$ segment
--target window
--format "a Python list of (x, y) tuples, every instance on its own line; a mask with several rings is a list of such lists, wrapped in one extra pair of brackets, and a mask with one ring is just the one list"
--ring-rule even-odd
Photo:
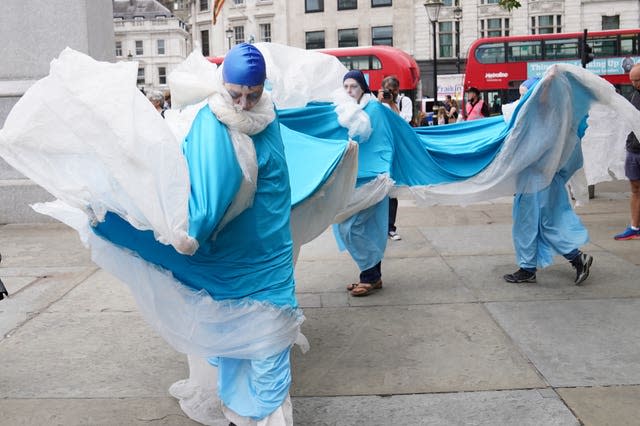
[(492, 18), (488, 19), (480, 20), (480, 38), (491, 37), (509, 36), (509, 25), (510, 23), (509, 18)]
[(200, 0), (199, 3), (199, 10), (202, 11), (208, 11), (209, 9), (209, 0)]
[(377, 57), (370, 55), (366, 56), (350, 56), (338, 57), (339, 61), (348, 69), (371, 70), (378, 70), (382, 69), (382, 65), (380, 60)]
[(619, 15), (615, 15), (613, 16), (602, 16), (602, 30), (618, 29), (620, 28)]
[(482, 4), (498, 4), (499, 2), (499, 0), (482, 0)]
[(265, 42), (271, 42), (271, 26), (270, 22), (265, 24), (259, 24), (259, 27), (260, 41)]
[(164, 39), (161, 39), (157, 40), (157, 51), (158, 55), (164, 55), (165, 53), (165, 41)]
[(453, 0), (444, 0), (443, 2), (443, 6), (449, 7), (454, 5), (453, 2), (454, 4)]
[(115, 53), (116, 57), (121, 57), (122, 55), (122, 42), (120, 41), (116, 41), (115, 44)]
[(377, 7), (392, 6), (392, 0), (371, 0), (371, 7)]
[(439, 40), (439, 57), (446, 58), (450, 58), (454, 56), (453, 47), (453, 24), (450, 20), (449, 22), (439, 22), (438, 24), (439, 28), (438, 32)]
[(554, 59), (558, 60), (563, 59), (575, 59), (580, 57), (580, 44), (579, 39), (575, 38), (573, 39), (545, 40), (544, 47), (545, 50), (544, 55), (545, 59)]
[(324, 31), (314, 31), (305, 33), (306, 43), (306, 49), (319, 49), (325, 47), (325, 36)]
[(324, 0), (305, 0), (305, 13), (321, 12), (324, 11)]
[(165, 85), (167, 83), (166, 76), (166, 67), (158, 67), (159, 84), (161, 85)]
[(542, 60), (542, 45), (541, 41), (525, 41), (521, 42), (509, 42), (507, 46), (507, 61), (517, 62), (518, 61), (538, 60)]
[(357, 0), (338, 0), (338, 10), (342, 10), (357, 9)]
[(240, 44), (244, 42), (245, 40), (245, 35), (244, 26), (235, 26), (233, 27), (234, 33), (234, 44)]
[(138, 68), (137, 80), (137, 84), (140, 85), (144, 85), (145, 83), (145, 70), (143, 67), (139, 67), (141, 68)]
[(481, 63), (487, 64), (488, 63), (500, 63), (505, 62), (505, 48), (504, 43), (492, 43), (488, 44), (484, 44), (477, 47), (475, 55), (477, 60)]
[(144, 25), (144, 17), (140, 16), (136, 16), (132, 19), (134, 19), (134, 26), (140, 26)]
[(372, 27), (372, 45), (384, 45), (393, 46), (393, 26), (382, 26), (380, 27)]
[(562, 32), (561, 19), (561, 15), (545, 15), (541, 16), (535, 16), (531, 17), (531, 34), (545, 34), (558, 33)]
[(620, 41), (621, 55), (638, 54), (640, 50), (639, 47), (639, 43), (638, 38), (634, 35), (622, 35)]
[(356, 28), (354, 29), (346, 29), (338, 30), (338, 47), (354, 47), (358, 46), (358, 29)]
[(244, 6), (244, 0), (234, 0), (234, 6)]
[(209, 31), (207, 30), (203, 30), (199, 33), (201, 33), (201, 43), (202, 53), (204, 57), (209, 56), (210, 49), (209, 38)]
[(144, 54), (143, 45), (143, 41), (141, 40), (136, 40), (135, 43), (135, 47), (136, 55), (139, 56)]
[(605, 38), (592, 39), (588, 38), (587, 42), (592, 48), (594, 57), (611, 56), (615, 56), (616, 54), (617, 41), (616, 37), (607, 37)]

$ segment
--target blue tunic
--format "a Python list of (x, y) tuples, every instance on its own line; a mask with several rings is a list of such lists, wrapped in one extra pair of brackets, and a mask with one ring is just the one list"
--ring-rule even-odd
[[(258, 166), (258, 181), (252, 207), (244, 211), (219, 231), (215, 240), (210, 239), (218, 223), (234, 197), (240, 184), (241, 172), (226, 127), (220, 123), (207, 106), (199, 112), (183, 145), (183, 151), (189, 165), (191, 192), (189, 204), (189, 234), (198, 240), (200, 247), (193, 256), (180, 255), (172, 247), (158, 243), (151, 232), (138, 231), (115, 214), (108, 214), (105, 221), (96, 225), (95, 232), (116, 244), (135, 251), (145, 260), (167, 269), (182, 283), (196, 289), (205, 289), (215, 300), (242, 299), (265, 301), (281, 307), (297, 307), (293, 270), (292, 243), (289, 225), (291, 199), (288, 172), (277, 118), (252, 139), (256, 150)], [(260, 360), (242, 360), (227, 358), (213, 358), (212, 363), (219, 365), (219, 393), (224, 404), (240, 415), (259, 419), (267, 416), (282, 404), (287, 395), (290, 382), (289, 348), (280, 353)]]

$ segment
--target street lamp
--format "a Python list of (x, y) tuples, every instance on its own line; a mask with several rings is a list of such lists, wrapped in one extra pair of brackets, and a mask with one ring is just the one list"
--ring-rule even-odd
[(231, 41), (234, 35), (234, 31), (230, 26), (225, 32), (226, 36), (228, 40), (228, 49), (231, 50)]
[(424, 4), (429, 20), (432, 24), (432, 28), (433, 56), (433, 89), (434, 107), (437, 102), (437, 60), (436, 31), (436, 27), (441, 6), (444, 4), (442, 0), (425, 0)]
[(453, 16), (456, 22), (456, 61), (457, 73), (460, 74), (461, 63), (460, 62), (460, 33), (461, 31), (460, 22), (462, 18), (462, 9), (460, 6), (456, 6), (453, 10)]

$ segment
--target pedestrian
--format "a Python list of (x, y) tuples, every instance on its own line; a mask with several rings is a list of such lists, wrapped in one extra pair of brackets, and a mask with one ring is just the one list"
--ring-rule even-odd
[(147, 98), (158, 112), (164, 118), (165, 109), (164, 107), (165, 99), (163, 93), (157, 90), (152, 90), (146, 94)]
[[(625, 174), (629, 181), (631, 190), (630, 207), (630, 214), (631, 218), (629, 226), (622, 232), (614, 236), (614, 240), (623, 240), (640, 239), (640, 141), (635, 133), (631, 132), (627, 137), (626, 146)], [(629, 76), (634, 90), (630, 100), (631, 104), (640, 111), (640, 64), (636, 64), (630, 69)]]
[[(575, 172), (582, 167), (583, 161), (581, 146), (578, 142), (569, 158), (554, 175), (550, 184), (540, 191), (531, 193), (518, 193), (514, 195), (512, 236), (519, 268), (515, 273), (503, 275), (506, 282), (513, 283), (535, 283), (537, 267), (545, 267), (553, 264), (553, 254), (561, 254), (568, 260), (576, 271), (575, 285), (580, 285), (588, 278), (593, 260), (592, 256), (581, 251), (579, 247), (588, 241), (588, 232), (571, 206), (566, 187), (568, 181)], [(538, 83), (538, 79), (529, 79), (520, 86), (520, 93), (524, 94)], [(579, 136), (583, 136), (586, 129), (586, 116), (579, 131)], [(535, 179), (539, 176), (524, 175), (522, 179)]]
[[(357, 282), (348, 285), (347, 289), (353, 297), (367, 296), (374, 291), (382, 288), (382, 278), (381, 265), (386, 247), (387, 237), (388, 211), (388, 197), (385, 196), (382, 200), (367, 208), (356, 213), (335, 226), (336, 235), (340, 242), (349, 252), (361, 271)], [(376, 102), (372, 102), (375, 98), (370, 94), (370, 90), (362, 72), (358, 70), (351, 70), (343, 76), (343, 85), (346, 92), (362, 108), (375, 108)], [(371, 180), (375, 176), (366, 176), (362, 170), (363, 163), (361, 163), (358, 172), (358, 185), (360, 186)], [(366, 158), (371, 154), (367, 151), (371, 145), (368, 141), (359, 141), (364, 142), (360, 146), (359, 158)]]
[[(410, 123), (412, 119), (413, 109), (413, 104), (410, 98), (398, 92), (400, 84), (396, 76), (391, 75), (384, 78), (382, 82), (382, 94), (378, 92), (378, 99), (388, 106), (402, 117), (405, 122)], [(389, 210), (388, 237), (393, 241), (397, 241), (402, 239), (398, 232), (395, 224), (397, 216), (398, 204), (398, 198), (390, 195), (389, 202)], [(387, 92), (391, 97), (386, 97)]]
[(489, 108), (486, 103), (482, 100), (479, 89), (474, 87), (470, 87), (467, 91), (466, 116), (466, 120), (469, 121), (487, 117), (490, 115)]

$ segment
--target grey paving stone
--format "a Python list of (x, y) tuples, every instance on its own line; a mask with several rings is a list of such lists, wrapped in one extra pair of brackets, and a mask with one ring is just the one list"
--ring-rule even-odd
[(453, 227), (421, 227), (420, 230), (439, 253), (444, 256), (484, 254), (485, 255), (508, 254), (513, 253), (513, 247), (511, 235), (511, 224), (493, 224), (491, 225), (480, 225)]
[(414, 305), (440, 303), (473, 302), (477, 300), (474, 294), (463, 285), (460, 279), (440, 257), (430, 257), (417, 259), (385, 259), (382, 264), (383, 280), (383, 289), (376, 292), (366, 297), (349, 297), (349, 306), (396, 305)]
[(0, 302), (0, 342), (9, 333), (24, 322), (44, 311), (54, 302), (61, 298), (96, 270), (95, 266), (84, 268), (77, 268), (72, 272), (66, 272), (38, 278), (31, 277), (27, 278), (32, 283)]
[(560, 399), (556, 397), (545, 397), (536, 390), (511, 391), (406, 395), (381, 396), (293, 398), (294, 423), (311, 426), (350, 426), (427, 425), (431, 426), (474, 425), (495, 426), (500, 425), (537, 426), (543, 425), (570, 426), (580, 425), (578, 421)]
[(61, 224), (11, 224), (0, 227), (0, 251), (2, 255), (2, 267), (41, 267), (45, 266), (56, 267), (85, 266), (91, 264), (90, 253), (81, 243), (75, 231)]
[(640, 386), (612, 386), (610, 387), (570, 388), (561, 388), (557, 391), (564, 401), (586, 426), (636, 426), (640, 417)]
[(529, 388), (544, 387), (545, 383), (492, 320), (482, 306), (475, 304), (454, 304), (446, 305), (386, 307), (305, 309), (307, 320), (301, 329), (311, 343), (311, 350), (304, 355), (294, 350), (292, 396), (307, 396), (365, 395)]
[(640, 299), (611, 299), (516, 302), (500, 302), (488, 303), (487, 307), (496, 320), (552, 386), (558, 387), (640, 384), (640, 364), (637, 359), (640, 352), (640, 329), (634, 325), (640, 323)]
[[(191, 426), (200, 424), (187, 418), (174, 398), (167, 397), (163, 398), (89, 399), (0, 399), (0, 411), (2, 415), (0, 421), (1, 425), (25, 426), (48, 425), (55, 426), (87, 426), (142, 425)], [(228, 422), (222, 423), (227, 426)]]
[(1, 273), (3, 272), (0, 268), (0, 278), (2, 281), (10, 296), (14, 296), (18, 292), (25, 288), (29, 284), (37, 280), (37, 277), (6, 276)]
[(135, 301), (127, 286), (107, 272), (100, 269), (90, 276), (66, 295), (63, 299), (50, 306), (48, 312), (72, 313), (87, 312), (137, 312)]
[(177, 380), (187, 377), (186, 357), (174, 351), (146, 325), (137, 313), (102, 313), (98, 314), (44, 313), (30, 321), (0, 344), (0, 358), (6, 367), (0, 376), (0, 398), (91, 398), (166, 397), (168, 387)]
[(575, 271), (565, 259), (559, 256), (555, 260), (555, 264), (537, 272), (537, 283), (510, 284), (504, 281), (503, 275), (517, 270), (513, 256), (448, 256), (444, 258), (447, 263), (463, 281), (465, 286), (472, 290), (480, 301), (494, 301), (550, 299), (578, 299), (640, 296), (640, 285), (629, 277), (640, 276), (640, 268), (604, 251), (589, 251), (594, 257), (594, 262), (590, 272), (590, 277), (580, 286), (574, 286)]

